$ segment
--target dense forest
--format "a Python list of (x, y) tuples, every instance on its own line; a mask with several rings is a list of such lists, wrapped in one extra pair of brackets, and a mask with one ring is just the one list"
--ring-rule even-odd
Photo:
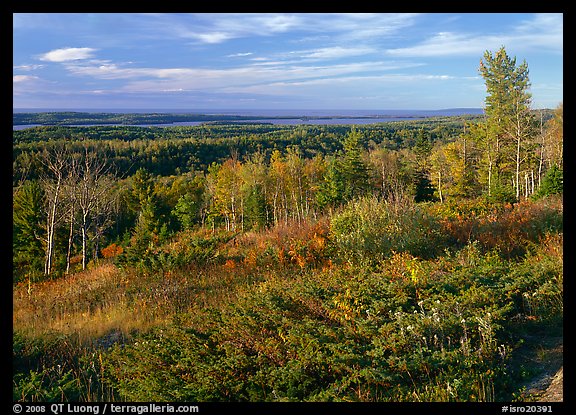
[(45, 126), (13, 131), (13, 191), (14, 401), (498, 401), (530, 399), (520, 388), (531, 372), (518, 357), (528, 338), (545, 333), (561, 336), (563, 304), (562, 236), (563, 232), (563, 106), (548, 110), (531, 110), (527, 64), (517, 64), (503, 49), (485, 55), (480, 68), (488, 92), (483, 116), (438, 117), (362, 125), (282, 125), (221, 122), (184, 127), (90, 126)]

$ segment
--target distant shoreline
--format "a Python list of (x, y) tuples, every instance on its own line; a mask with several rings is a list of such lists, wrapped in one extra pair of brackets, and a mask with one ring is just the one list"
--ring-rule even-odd
[(482, 114), (482, 109), (449, 109), (436, 111), (408, 110), (384, 111), (378, 112), (366, 110), (345, 110), (335, 111), (331, 115), (328, 110), (307, 111), (303, 109), (301, 113), (295, 113), (278, 114), (285, 111), (271, 110), (250, 111), (248, 115), (246, 111), (212, 113), (152, 112), (99, 112), (69, 111), (13, 112), (13, 126), (64, 126), (127, 125), (135, 126), (142, 125), (157, 126), (176, 125), (183, 123), (234, 122), (266, 122), (283, 121), (287, 124), (297, 124), (309, 122), (334, 120), (351, 121), (388, 122), (386, 121), (424, 119), (437, 116), (453, 116), (478, 115)]

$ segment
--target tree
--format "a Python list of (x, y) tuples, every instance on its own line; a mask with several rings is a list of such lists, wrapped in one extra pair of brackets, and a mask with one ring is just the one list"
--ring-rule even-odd
[(143, 168), (139, 168), (133, 176), (132, 179), (131, 198), (131, 202), (132, 206), (135, 211), (140, 211), (154, 191), (154, 183), (151, 175), (147, 170)]
[(345, 182), (344, 199), (349, 200), (356, 196), (362, 195), (369, 187), (369, 176), (367, 167), (362, 158), (361, 149), (361, 143), (362, 135), (356, 129), (352, 129), (343, 141), (344, 153), (340, 164), (342, 177)]
[[(513, 166), (513, 173), (511, 177), (517, 200), (520, 195), (520, 172), (524, 159), (526, 142), (534, 134), (534, 117), (530, 110), (531, 100), (531, 95), (528, 91), (530, 86), (528, 64), (524, 61), (516, 67), (516, 58), (509, 57), (503, 46), (494, 54), (486, 51), (480, 63), (479, 71), (484, 79), (488, 95), (485, 100), (485, 113), (487, 117), (487, 130), (490, 137), (489, 143), (495, 147), (495, 163), (497, 183), (490, 182), (489, 195), (493, 185), (505, 187), (505, 181), (510, 175), (508, 168)], [(507, 162), (506, 158), (512, 159)]]
[(563, 103), (560, 103), (553, 113), (553, 118), (548, 121), (543, 132), (543, 140), (545, 140), (542, 144), (543, 148), (543, 152), (542, 159), (543, 157), (541, 171), (545, 166), (549, 168), (555, 164), (561, 169), (563, 166)]
[(432, 180), (437, 181), (433, 179), (430, 179), (430, 157), (432, 150), (432, 144), (429, 138), (425, 134), (424, 129), (419, 129), (417, 133), (413, 148), (413, 173), (412, 178), (414, 189), (414, 200), (417, 202), (430, 201), (435, 200), (434, 193), (434, 186)]
[(550, 195), (559, 194), (563, 194), (563, 172), (555, 163), (546, 173), (538, 190), (534, 195), (535, 199), (543, 197)]
[(266, 227), (267, 223), (267, 219), (266, 210), (267, 212), (266, 201), (262, 189), (260, 185), (256, 185), (250, 189), (250, 191), (247, 196), (244, 208), (244, 217), (245, 227), (248, 229), (255, 229), (257, 230)]
[(436, 187), (438, 194), (439, 201), (443, 204), (446, 191), (445, 190), (445, 185), (451, 182), (450, 171), (447, 161), (448, 159), (446, 150), (446, 146), (437, 145), (434, 149), (430, 156), (431, 170), (430, 172), (432, 177), (436, 178)]
[(286, 225), (288, 219), (288, 192), (287, 188), (288, 178), (288, 168), (285, 159), (279, 150), (275, 150), (272, 152), (269, 169), (269, 175), (272, 183), (271, 200), (274, 223), (278, 224), (282, 219)]
[(316, 195), (316, 200), (318, 207), (322, 210), (326, 208), (331, 208), (343, 202), (346, 184), (342, 173), (339, 160), (333, 157), (327, 157), (327, 164), (323, 179), (318, 188)]
[(64, 195), (66, 210), (65, 218), (64, 220), (68, 222), (68, 244), (66, 258), (66, 274), (69, 274), (70, 269), (73, 245), (75, 234), (74, 232), (77, 219), (77, 213), (78, 209), (77, 196), (78, 174), (79, 174), (77, 161), (74, 157), (70, 159), (70, 164), (67, 177), (64, 182)]
[(25, 181), (21, 186), (16, 189), (13, 198), (13, 250), (15, 271), (22, 273), (29, 271), (35, 271), (37, 258), (41, 258), (43, 251), (42, 242), (46, 236), (43, 233), (42, 225), (45, 220), (43, 211), (44, 195), (41, 187), (37, 181)]
[(143, 203), (133, 230), (130, 245), (126, 250), (125, 258), (128, 263), (138, 264), (145, 260), (147, 255), (154, 247), (158, 240), (158, 234), (160, 230), (160, 222), (158, 219), (158, 210), (157, 201), (154, 195), (150, 195)]
[(41, 179), (42, 186), (45, 197), (45, 217), (46, 221), (45, 230), (45, 240), (46, 244), (44, 272), (45, 276), (50, 276), (53, 270), (53, 262), (55, 247), (55, 237), (57, 229), (63, 219), (65, 212), (62, 205), (62, 195), (64, 182), (67, 171), (67, 164), (71, 157), (70, 154), (65, 147), (54, 147), (49, 149), (45, 149), (42, 155), (42, 162), (46, 168), (46, 172)]
[(406, 184), (402, 178), (400, 157), (398, 151), (394, 150), (390, 150), (384, 147), (380, 147), (369, 152), (369, 158), (371, 166), (371, 170), (375, 175), (375, 181), (381, 189), (381, 193), (384, 198), (391, 200), (401, 200), (404, 196), (406, 192)]
[(89, 229), (93, 226), (96, 245), (95, 253), (97, 253), (98, 240), (101, 236), (103, 231), (109, 224), (109, 215), (112, 211), (114, 193), (110, 191), (113, 183), (108, 179), (109, 167), (105, 159), (99, 158), (95, 152), (89, 151), (88, 147), (85, 147), (83, 157), (78, 166), (79, 170), (76, 201), (78, 205), (80, 217), (80, 226), (82, 245), (82, 269), (86, 269), (88, 254)]
[(192, 229), (196, 222), (199, 212), (199, 205), (198, 201), (194, 198), (192, 194), (188, 193), (179, 198), (177, 203), (173, 211), (173, 213), (177, 218), (180, 223), (181, 228), (185, 230)]

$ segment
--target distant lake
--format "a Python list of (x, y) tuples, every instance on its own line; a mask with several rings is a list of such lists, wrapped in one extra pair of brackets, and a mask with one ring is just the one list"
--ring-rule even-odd
[[(197, 111), (175, 110), (117, 110), (113, 109), (103, 110), (89, 110), (79, 109), (74, 112), (109, 113), (144, 113), (227, 115), (240, 115), (255, 118), (239, 120), (230, 120), (231, 123), (264, 123), (276, 125), (363, 125), (387, 122), (415, 120), (438, 116), (454, 116), (471, 114), (476, 115), (482, 114), (482, 108), (460, 108), (458, 109), (430, 110), (223, 110), (219, 111), (211, 110)], [(108, 124), (96, 124), (66, 125), (71, 127), (108, 126), (172, 127), (179, 126), (196, 126), (207, 123), (207, 121), (192, 121), (188, 122), (180, 122), (156, 124), (140, 124), (132, 125), (112, 123)], [(64, 110), (14, 109), (14, 112), (59, 112), (71, 110)], [(20, 130), (40, 126), (39, 124), (31, 124), (27, 125), (14, 125), (12, 130)], [(282, 118), (260, 118), (262, 117), (284, 117)], [(224, 119), (217, 124), (227, 123)]]

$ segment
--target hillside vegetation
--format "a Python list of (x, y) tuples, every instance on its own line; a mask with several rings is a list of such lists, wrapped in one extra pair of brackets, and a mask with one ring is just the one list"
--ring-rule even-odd
[[(531, 371), (512, 365), (511, 359), (525, 337), (539, 330), (561, 331), (563, 304), (562, 199), (552, 198), (514, 205), (471, 203), (397, 206), (386, 201), (369, 198), (357, 200), (325, 220), (241, 234), (199, 231), (183, 232), (149, 254), (147, 263), (136, 268), (118, 268), (110, 260), (65, 278), (33, 284), (21, 283), (14, 288), (15, 369), (14, 398), (26, 400), (232, 401), (251, 400), (468, 401), (510, 400)], [(388, 230), (399, 222), (412, 225)], [(423, 250), (423, 246), (433, 246), (435, 251)], [(363, 214), (363, 221), (350, 220)]]
[(531, 110), (526, 64), (517, 65), (502, 48), (494, 54), (486, 52), (480, 68), (488, 93), (484, 117), (449, 117), (358, 126), (288, 126), (225, 124), (167, 128), (119, 127), (42, 127), (13, 132), (13, 401), (358, 401), (367, 402), (448, 401), (529, 401), (539, 398), (525, 389), (543, 368), (526, 357), (535, 349), (563, 336), (563, 105), (548, 112)]

